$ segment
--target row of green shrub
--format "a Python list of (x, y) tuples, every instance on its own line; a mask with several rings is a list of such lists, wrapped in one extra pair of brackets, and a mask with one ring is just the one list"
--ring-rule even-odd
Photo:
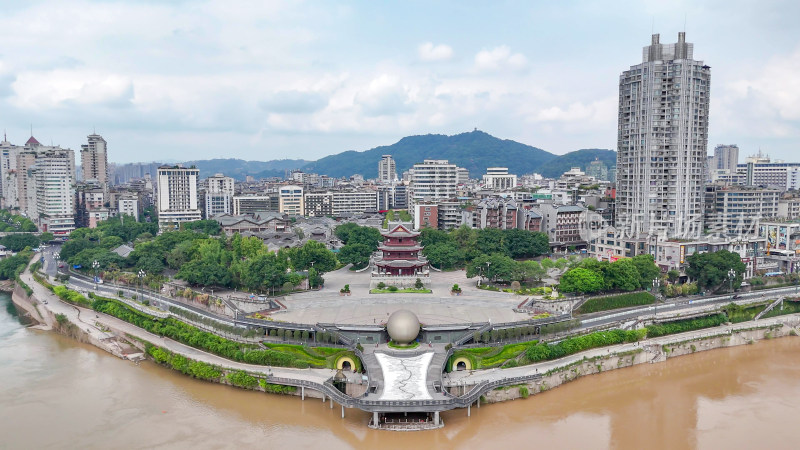
[(613, 330), (601, 331), (565, 339), (555, 344), (541, 343), (529, 346), (525, 353), (526, 362), (532, 363), (536, 362), (561, 358), (576, 353), (595, 348), (619, 344), (627, 342), (634, 342), (643, 339), (648, 332), (648, 329), (632, 330), (622, 330), (617, 329)]
[(652, 324), (646, 328), (648, 337), (655, 337), (686, 332), (706, 328), (718, 326), (728, 321), (727, 316), (722, 313), (693, 319), (687, 319), (658, 324)]
[(51, 289), (59, 298), (68, 303), (87, 308), (93, 308), (92, 302), (78, 292), (73, 290), (71, 290), (64, 286), (59, 285), (57, 286), (51, 286), (47, 289)]
[[(191, 377), (203, 380), (218, 381), (223, 377), (223, 371), (220, 367), (200, 361), (193, 360), (146, 342), (145, 346), (146, 352), (158, 363), (164, 365)], [(253, 376), (243, 371), (231, 371), (224, 377), (232, 386), (248, 389), (254, 389), (260, 386), (265, 392), (279, 394), (290, 394), (296, 391), (297, 387), (267, 383), (265, 379)]]
[(576, 314), (584, 314), (596, 312), (636, 306), (648, 305), (655, 302), (655, 298), (651, 293), (642, 291), (640, 292), (629, 293), (613, 296), (597, 297), (589, 299), (578, 308)]
[(290, 354), (271, 350), (260, 350), (255, 345), (241, 344), (201, 330), (172, 318), (157, 319), (134, 310), (114, 300), (93, 295), (94, 301), (91, 306), (95, 310), (118, 318), (154, 334), (167, 337), (195, 348), (201, 349), (225, 358), (246, 363), (287, 367), (308, 368), (310, 364)]
[(189, 359), (181, 355), (176, 354), (154, 345), (146, 343), (146, 351), (157, 363), (165, 365), (186, 375), (203, 380), (210, 380), (214, 381), (219, 380), (222, 374), (221, 370), (216, 366), (203, 362)]

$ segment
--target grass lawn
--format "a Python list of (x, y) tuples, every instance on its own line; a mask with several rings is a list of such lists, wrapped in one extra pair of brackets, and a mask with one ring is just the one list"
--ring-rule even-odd
[(416, 348), (419, 346), (419, 342), (414, 341), (406, 345), (400, 344), (393, 341), (391, 341), (387, 344), (390, 348), (403, 350)]
[(619, 295), (600, 297), (589, 299), (576, 310), (576, 314), (583, 314), (629, 307), (653, 304), (656, 298), (648, 292), (634, 292)]
[(432, 290), (428, 289), (406, 288), (394, 290), (384, 289), (371, 289), (370, 292), (372, 294), (378, 294), (409, 293), (432, 293)]

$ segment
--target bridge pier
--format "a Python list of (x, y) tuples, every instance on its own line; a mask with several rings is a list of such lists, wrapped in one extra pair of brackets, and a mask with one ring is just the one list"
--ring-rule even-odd
[(305, 391), (304, 386), (301, 386), (301, 400), (304, 400), (305, 396)]
[(434, 425), (438, 427), (440, 424), (440, 415), (439, 411), (435, 411), (434, 414)]
[(470, 417), (471, 413), (471, 402), (468, 406), (468, 411), (467, 416)]
[(326, 396), (324, 392), (322, 392), (322, 401), (324, 404), (326, 400)]
[(330, 398), (330, 409), (333, 409), (333, 399), (332, 397), (328, 397)]
[(344, 418), (345, 416), (345, 408), (343, 404), (341, 407), (341, 417)]
[(373, 412), (373, 421), (372, 423), (374, 427), (378, 427), (380, 422), (379, 415), (380, 414), (376, 411), (377, 412)]

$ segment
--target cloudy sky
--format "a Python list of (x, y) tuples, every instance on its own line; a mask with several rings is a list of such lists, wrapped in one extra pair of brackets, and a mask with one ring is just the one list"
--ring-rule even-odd
[(349, 149), (362, 150), (394, 142), (406, 135), (434, 133), (454, 134), (478, 128), (498, 137), (512, 139), (559, 154), (581, 148), (615, 148), (618, 73), (641, 61), (641, 48), (649, 42), (652, 29), (662, 34), (662, 42), (674, 42), (686, 22), (687, 40), (695, 44), (695, 56), (713, 67), (709, 149), (720, 143), (738, 143), (745, 156), (761, 148), (773, 157), (800, 160), (800, 32), (800, 3), (793, 1), (614, 1), (604, 6), (582, 1), (537, 2), (521, 1), (286, 2), (274, 1), (0, 1), (0, 123), (14, 144), (27, 140), (31, 124), (38, 140), (78, 149), (93, 128), (107, 139), (112, 162), (227, 157), (262, 160), (285, 158), (313, 159)]

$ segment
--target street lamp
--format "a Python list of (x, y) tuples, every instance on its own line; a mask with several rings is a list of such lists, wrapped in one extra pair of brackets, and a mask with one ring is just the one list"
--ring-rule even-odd
[(487, 283), (489, 280), (489, 268), (491, 263), (492, 262), (488, 261), (486, 263), (487, 267), (486, 274)]
[(660, 278), (655, 278), (652, 283), (653, 287), (654, 295), (655, 299), (654, 308), (654, 319), (656, 318), (657, 312), (658, 294), (660, 287), (661, 282)]
[(730, 292), (733, 293), (733, 288), (732, 286), (734, 277), (736, 276), (736, 271), (732, 268), (728, 271), (728, 275), (730, 283)]
[(143, 279), (146, 275), (145, 271), (142, 269), (140, 269), (137, 275), (139, 279), (140, 285), (140, 301), (143, 301)]
[[(309, 291), (312, 287), (312, 280), (311, 275), (312, 277), (312, 273), (313, 272), (309, 271), (308, 276), (308, 281)], [(310, 263), (311, 267), (312, 271), (315, 261), (311, 261)]]
[(97, 276), (97, 271), (100, 265), (98, 261), (96, 260), (95, 259), (92, 263), (92, 266), (94, 270), (94, 272), (95, 290), (99, 289), (98, 288), (99, 280)]

